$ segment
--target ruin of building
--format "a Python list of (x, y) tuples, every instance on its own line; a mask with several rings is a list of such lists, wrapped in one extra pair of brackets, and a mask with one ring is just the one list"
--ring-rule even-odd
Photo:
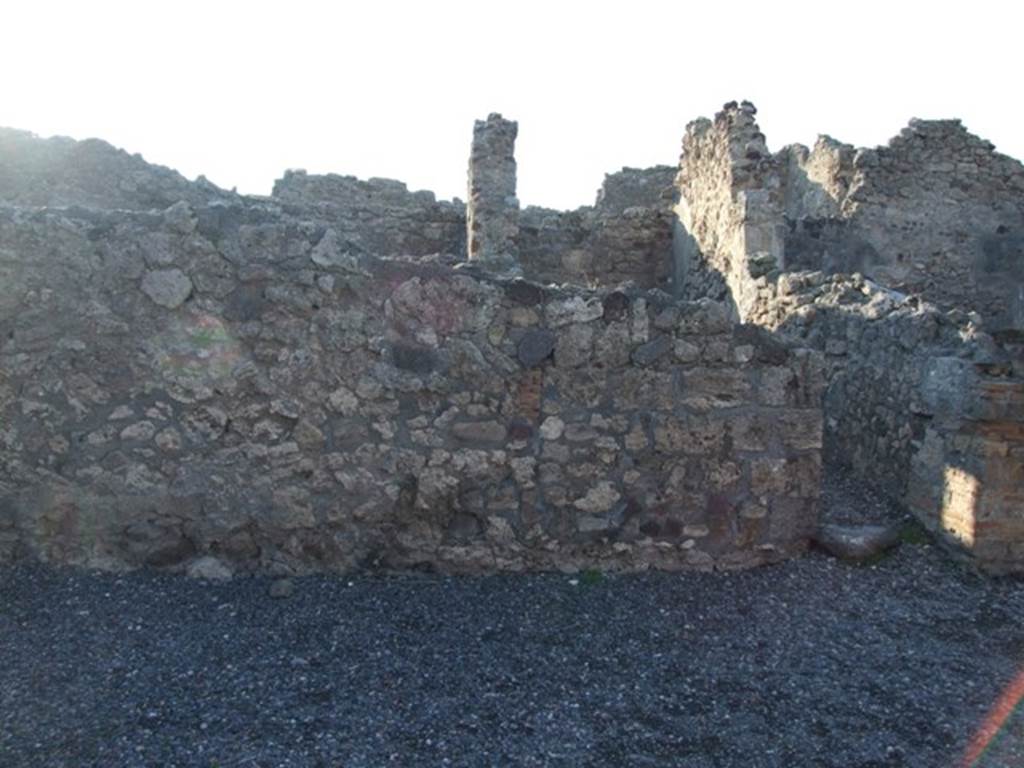
[(466, 205), (388, 180), (287, 172), (267, 198), (237, 195), (150, 164), (99, 141), (44, 140), (20, 131), (0, 130), (0, 562), (26, 558), (104, 568), (175, 567), (213, 555), (237, 572), (429, 567), (452, 571), (547, 569), (736, 568), (802, 553), (818, 525), (823, 462), (844, 466), (906, 508), (953, 550), (992, 572), (1024, 571), (1024, 168), (954, 121), (914, 121), (885, 147), (860, 150), (823, 136), (815, 145), (771, 152), (746, 101), (689, 124), (679, 164), (608, 174), (594, 204), (570, 212), (521, 206), (516, 196), (515, 123), (494, 113), (473, 128)]

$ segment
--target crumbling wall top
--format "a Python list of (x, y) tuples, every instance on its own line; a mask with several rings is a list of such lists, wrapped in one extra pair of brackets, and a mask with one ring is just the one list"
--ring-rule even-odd
[(233, 195), (201, 177), (193, 183), (174, 170), (147, 162), (138, 154), (133, 155), (98, 139), (76, 141), (66, 137), (41, 138), (27, 131), (0, 128), (0, 202), (24, 206), (66, 206), (79, 205), (92, 208), (138, 210), (162, 209), (184, 199), (195, 206)]
[(607, 174), (597, 195), (595, 207), (598, 211), (607, 215), (618, 215), (630, 208), (642, 207), (669, 210), (674, 199), (674, 185), (677, 168), (665, 164), (644, 169), (624, 167), (619, 172)]

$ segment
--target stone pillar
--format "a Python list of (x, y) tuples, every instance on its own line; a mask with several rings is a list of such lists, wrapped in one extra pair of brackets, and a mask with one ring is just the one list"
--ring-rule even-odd
[(496, 272), (519, 272), (519, 205), (516, 195), (516, 165), (514, 147), (518, 126), (516, 122), (504, 119), (500, 114), (491, 113), (486, 120), (475, 122), (468, 175), (467, 236), (468, 258)]

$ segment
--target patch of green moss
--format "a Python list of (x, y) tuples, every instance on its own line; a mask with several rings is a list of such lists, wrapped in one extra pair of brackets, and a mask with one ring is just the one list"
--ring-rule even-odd
[(909, 521), (902, 526), (899, 533), (901, 543), (914, 546), (919, 546), (931, 544), (932, 540), (931, 536), (925, 528), (915, 521)]

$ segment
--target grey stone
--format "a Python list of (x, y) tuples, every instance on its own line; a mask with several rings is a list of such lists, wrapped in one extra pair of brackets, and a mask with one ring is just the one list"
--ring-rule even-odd
[(621, 498), (621, 495), (611, 482), (604, 481), (589, 489), (585, 495), (574, 502), (574, 506), (582, 511), (592, 514), (609, 512)]
[(418, 347), (406, 344), (393, 344), (392, 353), (396, 368), (417, 373), (430, 373), (437, 366), (436, 353), (427, 347)]
[(495, 271), (513, 271), (519, 269), (519, 205), (516, 196), (516, 165), (514, 147), (518, 129), (517, 123), (503, 118), (500, 114), (492, 113), (485, 120), (475, 122), (468, 175), (467, 244), (468, 257), (472, 261), (479, 261)]
[(163, 216), (169, 228), (181, 235), (188, 235), (195, 231), (197, 224), (197, 220), (191, 207), (186, 201), (182, 200), (169, 207), (164, 211)]
[(672, 351), (675, 342), (671, 336), (661, 335), (656, 337), (652, 340), (636, 348), (632, 354), (632, 358), (635, 363), (642, 366), (647, 366), (651, 365), (665, 355)]
[(897, 545), (900, 541), (899, 528), (892, 525), (868, 525), (848, 526), (833, 524), (820, 525), (814, 540), (823, 548), (838, 558), (857, 561), (873, 557)]
[(565, 424), (563, 420), (556, 416), (551, 416), (546, 418), (540, 427), (540, 433), (542, 438), (546, 440), (558, 440), (562, 435), (565, 428)]
[(233, 575), (231, 568), (221, 560), (213, 556), (201, 556), (187, 565), (186, 572), (190, 578), (212, 581), (223, 581), (230, 580)]
[(549, 323), (553, 328), (573, 323), (585, 323), (603, 316), (604, 310), (602, 302), (596, 297), (585, 297), (577, 295), (573, 295), (562, 299), (548, 301), (546, 308)]
[(479, 421), (477, 422), (465, 422), (452, 425), (452, 432), (458, 439), (469, 442), (480, 442), (503, 443), (507, 437), (507, 427), (495, 421)]
[(270, 411), (274, 414), (290, 420), (297, 420), (301, 413), (301, 405), (294, 400), (281, 398), (271, 401), (270, 406)]
[(180, 269), (168, 269), (166, 270), (154, 270), (146, 273), (143, 277), (141, 287), (144, 293), (156, 304), (171, 309), (181, 306), (191, 295), (193, 288), (191, 280)]
[(333, 228), (329, 228), (318, 243), (310, 252), (310, 258), (318, 266), (339, 268), (350, 271), (358, 271), (358, 257), (345, 247), (337, 233)]
[(549, 357), (553, 352), (556, 338), (554, 333), (547, 329), (538, 329), (526, 332), (518, 344), (517, 355), (520, 362), (528, 368), (536, 366)]
[(120, 434), (120, 438), (127, 441), (134, 440), (148, 440), (154, 437), (156, 433), (156, 429), (153, 423), (148, 421), (142, 421), (128, 426), (123, 429)]
[(273, 581), (268, 589), (268, 593), (270, 597), (278, 599), (284, 599), (292, 596), (294, 592), (294, 583), (291, 579), (285, 578), (280, 578)]

